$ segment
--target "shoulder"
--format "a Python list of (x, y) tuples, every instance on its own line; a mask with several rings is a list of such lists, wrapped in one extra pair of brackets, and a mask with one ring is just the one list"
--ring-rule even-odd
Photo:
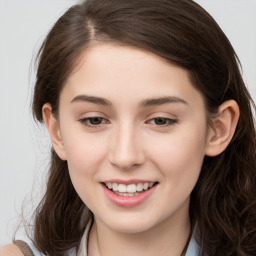
[(10, 244), (5, 246), (0, 247), (0, 256), (24, 256), (24, 255), (20, 249), (19, 248), (19, 247), (14, 244)]

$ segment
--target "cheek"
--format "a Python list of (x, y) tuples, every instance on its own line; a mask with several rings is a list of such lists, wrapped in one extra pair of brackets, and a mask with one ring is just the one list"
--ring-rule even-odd
[(71, 171), (84, 173), (84, 174), (88, 173), (92, 173), (96, 168), (91, 168), (92, 166), (96, 167), (95, 165), (101, 161), (104, 157), (106, 151), (104, 147), (104, 142), (101, 137), (84, 133), (69, 133), (69, 136), (64, 137), (64, 145), (67, 156), (67, 160)]
[(97, 143), (97, 141), (91, 139), (87, 136), (85, 137), (81, 135), (77, 137), (70, 137), (66, 142), (65, 146), (67, 153), (67, 160), (69, 171), (70, 177), (75, 190), (81, 199), (87, 207), (93, 211), (95, 206), (95, 200), (98, 196), (94, 186), (98, 186), (97, 173), (102, 162), (102, 159), (105, 151), (101, 143)]
[(83, 133), (73, 133), (69, 132), (64, 134), (67, 135), (63, 138), (65, 150), (66, 152), (69, 171), (72, 182), (75, 189), (84, 202), (87, 202), (90, 198), (91, 189), (94, 184), (97, 183), (97, 172), (99, 169), (106, 152), (102, 138), (95, 138), (95, 135), (90, 135)]
[[(190, 183), (195, 183), (201, 170), (202, 163), (205, 155), (205, 150), (206, 132), (203, 128), (199, 130), (190, 128), (192, 129), (187, 129), (181, 130), (172, 134), (167, 135), (166, 137), (162, 137), (161, 141), (158, 141), (158, 147), (154, 147), (151, 153), (152, 158), (155, 163), (159, 168), (163, 174), (163, 175), (168, 177), (177, 183), (182, 182), (183, 184)], [(157, 145), (154, 141), (152, 145)]]

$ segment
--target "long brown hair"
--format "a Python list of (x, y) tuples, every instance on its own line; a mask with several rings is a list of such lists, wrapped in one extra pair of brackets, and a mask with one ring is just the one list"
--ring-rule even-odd
[[(219, 105), (229, 99), (234, 99), (240, 107), (240, 119), (234, 136), (229, 146), (221, 155), (214, 157), (205, 157), (200, 176), (191, 196), (190, 209), (190, 216), (192, 225), (196, 225), (198, 232), (198, 242), (202, 249), (201, 255), (216, 256), (228, 255), (251, 256), (256, 253), (256, 164), (255, 129), (252, 110), (255, 110), (255, 106), (241, 76), (239, 60), (228, 39), (211, 16), (195, 2), (188, 0), (88, 0), (78, 5), (71, 7), (56, 23), (47, 36), (38, 54), (38, 61), (37, 78), (34, 91), (33, 108), (33, 115), (39, 122), (43, 122), (41, 107), (46, 103), (50, 103), (56, 115), (58, 114), (58, 102), (61, 90), (67, 78), (74, 68), (81, 53), (97, 42), (109, 42), (126, 46), (131, 46), (151, 52), (160, 56), (171, 63), (188, 70), (192, 83), (204, 96), (209, 114), (216, 113)], [(61, 160), (53, 150), (46, 193), (36, 211), (34, 234), (34, 243), (41, 252), (53, 256), (64, 255), (68, 249), (78, 246), (85, 227), (92, 214), (78, 196), (71, 183), (66, 162)]]

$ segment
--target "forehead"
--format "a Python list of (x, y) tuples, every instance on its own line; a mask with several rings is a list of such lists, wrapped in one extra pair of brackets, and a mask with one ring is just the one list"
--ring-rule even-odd
[(193, 101), (197, 97), (203, 100), (202, 96), (195, 88), (191, 82), (187, 71), (181, 68), (171, 64), (162, 58), (152, 53), (135, 48), (123, 46), (119, 46), (110, 44), (99, 44), (87, 49), (80, 57), (77, 65), (73, 72), (67, 80), (63, 92), (70, 97), (75, 97), (80, 94), (83, 94), (107, 98), (111, 101), (119, 101), (120, 103), (138, 101), (148, 98), (168, 96), (183, 98), (188, 102)]

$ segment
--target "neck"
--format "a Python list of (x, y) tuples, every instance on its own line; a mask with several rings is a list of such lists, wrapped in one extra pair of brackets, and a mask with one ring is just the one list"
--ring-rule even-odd
[(151, 256), (159, 255), (157, 256), (181, 256), (186, 246), (191, 232), (189, 216), (187, 215), (182, 218), (179, 214), (177, 217), (173, 216), (150, 229), (143, 232), (135, 233), (118, 232), (109, 228), (96, 218), (91, 230), (89, 238), (89, 242), (88, 255), (99, 256), (126, 256), (130, 255)]

